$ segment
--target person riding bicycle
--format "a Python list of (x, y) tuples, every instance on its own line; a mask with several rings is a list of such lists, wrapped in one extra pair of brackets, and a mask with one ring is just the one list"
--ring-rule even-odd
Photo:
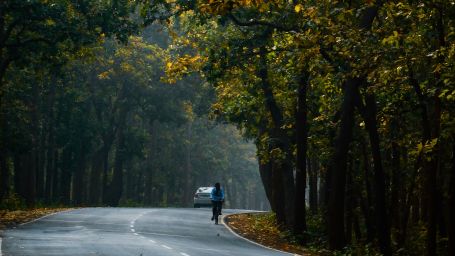
[(218, 224), (218, 215), (221, 215), (222, 204), (224, 201), (224, 192), (220, 185), (221, 184), (217, 182), (211, 192), (210, 197), (210, 198), (212, 202), (212, 214), (213, 214), (211, 219), (212, 221), (215, 220), (215, 224)]

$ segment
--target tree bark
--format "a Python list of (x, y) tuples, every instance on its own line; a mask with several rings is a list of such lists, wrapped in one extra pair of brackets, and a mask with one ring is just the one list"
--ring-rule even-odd
[(31, 130), (32, 138), (28, 162), (26, 162), (27, 168), (26, 170), (27, 174), (26, 191), (26, 195), (25, 199), (28, 207), (34, 207), (36, 202), (36, 177), (38, 164), (39, 134), (39, 100), (39, 89), (37, 84), (33, 83), (32, 87), (32, 91), (33, 97), (30, 103), (31, 117)]
[(370, 175), (370, 166), (369, 159), (365, 143), (363, 141), (362, 144), (363, 167), (364, 175), (364, 182), (366, 194), (366, 199), (362, 198), (361, 204), (362, 210), (364, 214), (365, 220), (365, 224), (367, 235), (366, 241), (369, 243), (374, 241), (374, 238), (376, 234), (376, 228), (375, 224), (373, 220), (374, 213), (373, 204), (373, 193), (371, 188)]
[(344, 228), (345, 224), (344, 217), (344, 211), (346, 176), (347, 158), (349, 147), (352, 137), (354, 121), (354, 110), (359, 92), (359, 87), (362, 81), (357, 78), (350, 78), (345, 82), (343, 100), (341, 107), (341, 118), (339, 132), (337, 135), (335, 142), (335, 151), (332, 158), (331, 173), (331, 181), (329, 194), (328, 215), (328, 235), (330, 248), (334, 250), (341, 250), (346, 244)]
[(273, 189), (272, 182), (272, 167), (270, 161), (263, 163), (260, 158), (259, 156), (258, 159), (259, 171), (261, 179), (267, 198), (270, 204), (271, 208), (273, 212), (276, 212), (276, 207), (273, 195), (272, 187)]
[(346, 180), (346, 192), (345, 205), (346, 209), (345, 214), (345, 231), (346, 243), (351, 245), (352, 241), (352, 237), (353, 215), (353, 182), (352, 171), (353, 167), (352, 165), (352, 161), (348, 161), (348, 170)]
[(387, 256), (392, 254), (390, 236), (390, 226), (388, 222), (388, 217), (386, 201), (385, 175), (383, 169), (381, 156), (379, 136), (376, 117), (376, 101), (373, 94), (367, 94), (365, 97), (365, 106), (359, 106), (359, 109), (363, 114), (367, 130), (369, 135), (374, 164), (374, 179), (375, 201), (376, 224), (380, 250), (383, 255)]
[(306, 198), (307, 156), (308, 127), (307, 114), (308, 110), (307, 103), (307, 94), (309, 79), (309, 75), (305, 73), (301, 77), (299, 82), (297, 107), (296, 118), (296, 130), (297, 150), (295, 186), (296, 186), (295, 205), (295, 219), (294, 232), (297, 234), (303, 234), (306, 230)]
[[(290, 147), (290, 140), (282, 129), (284, 122), (283, 115), (275, 100), (268, 76), (267, 59), (265, 46), (260, 48), (260, 60), (258, 72), (258, 76), (261, 80), (260, 85), (265, 98), (265, 107), (269, 112), (274, 126), (271, 133), (273, 141), (270, 146), (269, 150), (277, 148), (285, 155), (283, 159), (272, 159), (273, 163), (272, 166), (274, 179), (278, 179), (283, 183), (280, 185), (275, 187), (274, 193), (283, 193), (283, 195), (275, 195), (275, 198), (281, 198), (281, 201), (274, 201), (279, 202), (276, 207), (284, 207), (283, 209), (279, 209), (280, 213), (280, 219), (288, 228), (293, 229), (295, 222), (295, 188), (293, 171), (292, 166), (292, 153)], [(279, 174), (282, 177), (278, 177)]]
[(5, 152), (0, 152), (0, 204), (2, 200), (8, 196), (9, 192), (9, 171), (8, 160), (7, 156)]
[(105, 151), (104, 147), (102, 147), (93, 155), (90, 174), (89, 192), (89, 196), (88, 201), (90, 205), (95, 206), (99, 204), (101, 196), (101, 175), (103, 168), (104, 163), (103, 160), (104, 151)]
[(313, 157), (312, 157), (309, 165), (308, 166), (310, 167), (309, 172), (309, 202), (310, 210), (312, 214), (316, 214), (318, 211), (318, 179), (319, 167), (317, 158)]
[(190, 120), (187, 125), (187, 137), (188, 143), (186, 146), (186, 157), (185, 162), (186, 160), (185, 170), (184, 191), (183, 195), (184, 199), (183, 202), (185, 206), (187, 206), (191, 205), (191, 201), (193, 193), (191, 185), (191, 177), (193, 172), (192, 167), (192, 157), (191, 153), (192, 145), (192, 120)]
[(61, 159), (59, 164), (58, 165), (60, 170), (59, 185), (59, 195), (58, 202), (63, 204), (64, 205), (69, 205), (70, 203), (71, 180), (72, 172), (71, 167), (73, 159), (72, 158), (72, 150), (69, 148), (65, 148), (62, 153)]
[(453, 134), (452, 137), (453, 138), (452, 145), (452, 158), (450, 178), (449, 185), (448, 203), (449, 207), (449, 213), (448, 236), (448, 240), (449, 238), (448, 247), (448, 255), (455, 255), (455, 134)]
[(328, 188), (327, 184), (331, 184), (328, 180), (328, 168), (326, 165), (324, 168), (322, 165), (319, 171), (319, 179), (320, 179), (318, 195), (318, 205), (321, 210), (325, 211), (326, 208), (327, 210), (328, 200), (328, 191), (327, 193)]
[[(404, 203), (400, 201), (400, 199), (402, 192), (402, 178), (400, 164), (400, 157), (399, 146), (396, 141), (392, 141), (391, 146), (391, 159), (392, 175), (390, 205), (390, 213), (389, 218), (391, 226), (398, 230), (401, 226), (400, 222), (402, 219), (400, 214), (402, 214), (400, 211), (400, 205)], [(393, 140), (398, 139), (397, 137)]]
[(61, 199), (58, 197), (62, 194), (60, 194), (61, 188), (61, 180), (62, 174), (61, 170), (58, 165), (59, 161), (60, 156), (61, 158), (59, 151), (56, 150), (52, 153), (54, 153), (53, 160), (54, 158), (54, 163), (52, 175), (53, 175), (52, 182), (53, 194), (50, 202), (57, 202)]
[[(427, 255), (430, 256), (436, 255), (437, 245), (436, 246), (437, 230), (437, 219), (438, 215), (437, 211), (438, 205), (438, 185), (439, 157), (439, 146), (440, 142), (438, 141), (433, 148), (433, 152), (429, 163), (429, 168), (426, 169), (426, 178), (427, 182), (426, 186), (428, 213), (428, 222), (427, 245)], [(434, 116), (432, 138), (439, 140), (440, 131), (441, 113), (441, 103), (439, 97), (435, 95), (434, 100), (435, 104), (434, 109)]]
[(48, 107), (47, 120), (47, 136), (46, 165), (45, 163), (46, 169), (44, 193), (45, 201), (50, 204), (55, 198), (56, 196), (56, 188), (55, 186), (57, 178), (57, 165), (55, 157), (56, 153), (56, 149), (55, 120), (54, 101), (55, 95), (55, 84), (52, 80), (50, 87), (50, 91)]
[(81, 206), (85, 200), (84, 199), (85, 184), (84, 180), (86, 173), (86, 155), (85, 142), (81, 142), (78, 151), (76, 155), (76, 159), (75, 168), (73, 169), (73, 173), (72, 178), (73, 176), (72, 189), (72, 201), (73, 205), (77, 206)]
[(123, 127), (119, 131), (117, 141), (118, 139), (115, 155), (113, 175), (111, 183), (109, 184), (108, 195), (106, 195), (108, 205), (115, 207), (119, 205), (119, 202), (123, 192), (123, 166), (125, 159), (125, 137)]
[(14, 169), (13, 168), (14, 178), (14, 192), (18, 194), (20, 198), (24, 198), (25, 192), (25, 184), (24, 175), (25, 177), (24, 168), (24, 160), (25, 160), (24, 156), (20, 153), (15, 153), (13, 157)]

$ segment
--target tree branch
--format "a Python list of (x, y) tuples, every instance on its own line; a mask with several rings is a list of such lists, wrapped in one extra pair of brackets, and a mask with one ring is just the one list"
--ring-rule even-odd
[(240, 26), (265, 26), (271, 28), (277, 29), (277, 30), (290, 32), (291, 31), (296, 31), (299, 30), (295, 27), (288, 27), (262, 20), (254, 20), (252, 19), (248, 21), (243, 21), (236, 17), (232, 13), (228, 13), (227, 16), (229, 18), (237, 25)]

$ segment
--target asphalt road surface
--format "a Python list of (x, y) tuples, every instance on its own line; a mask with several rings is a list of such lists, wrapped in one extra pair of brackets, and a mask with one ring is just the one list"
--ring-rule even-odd
[[(100, 255), (113, 256), (117, 255), (122, 256), (225, 256), (229, 255), (238, 256), (283, 256), (288, 254), (265, 248), (249, 242), (234, 235), (223, 224), (217, 225), (210, 221), (211, 213), (209, 209), (188, 209), (166, 208), (162, 209), (130, 208), (84, 208), (58, 213), (5, 231), (0, 238), (0, 256), (55, 255), (63, 256)], [(239, 212), (232, 210), (223, 210), (223, 214)]]

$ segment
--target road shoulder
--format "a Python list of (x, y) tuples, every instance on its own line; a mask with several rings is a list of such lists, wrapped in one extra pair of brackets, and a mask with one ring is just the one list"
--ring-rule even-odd
[(267, 213), (261, 212), (255, 212), (251, 213), (246, 213), (230, 214), (223, 217), (223, 223), (232, 233), (241, 238), (262, 247), (286, 253), (290, 255), (311, 255), (302, 247), (291, 243), (283, 238), (283, 234), (274, 226), (270, 224), (266, 218)]
[(75, 208), (34, 208), (36, 209), (18, 210), (0, 210), (0, 235), (2, 230), (4, 230), (8, 228), (12, 228), (18, 225), (25, 224), (47, 216), (53, 214), (74, 209)]

